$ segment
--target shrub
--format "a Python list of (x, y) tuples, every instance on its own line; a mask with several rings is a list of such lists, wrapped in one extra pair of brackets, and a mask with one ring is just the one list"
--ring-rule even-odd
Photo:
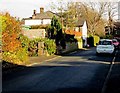
[(9, 52), (5, 51), (1, 54), (4, 56), (2, 56), (4, 61), (9, 62), (20, 65), (24, 65), (27, 64), (28, 60), (28, 57), (25, 49), (23, 48), (19, 49), (18, 51), (14, 52)]
[(28, 51), (29, 41), (30, 41), (28, 37), (23, 35), (24, 34), (20, 34), (19, 37), (19, 39), (21, 43), (22, 48), (23, 48), (27, 49), (25, 50)]
[(50, 25), (34, 25), (30, 27), (32, 28), (30, 29), (45, 29)]
[(96, 43), (99, 43), (100, 37), (95, 35), (94, 37), (93, 35), (94, 39), (94, 46), (96, 46)]
[(38, 56), (38, 43), (40, 42), (44, 42), (44, 45), (43, 50), (46, 51), (47, 51), (47, 53), (51, 55), (56, 53), (56, 45), (54, 40), (48, 39), (36, 38), (34, 39), (29, 41), (29, 49), (28, 47), (29, 52), (29, 56)]
[(45, 46), (44, 45), (45, 49), (46, 51), (47, 49), (48, 54), (50, 54), (51, 55), (56, 53), (56, 45), (54, 40), (46, 39), (44, 40)]
[(93, 36), (89, 36), (87, 39), (87, 43), (88, 43), (90, 47), (94, 47), (94, 40)]
[(37, 43), (38, 45), (38, 40), (36, 39), (32, 39), (34, 40), (30, 40), (28, 49), (29, 53), (29, 56), (37, 56), (37, 49), (38, 51), (37, 47), (38, 49)]
[(3, 57), (2, 60), (9, 62), (11, 62), (17, 64), (25, 64), (23, 63), (27, 62), (27, 53), (26, 49), (22, 46), (22, 43), (23, 41), (19, 39), (19, 35), (21, 32), (21, 28), (20, 21), (16, 20), (16, 18), (12, 17), (11, 17), (9, 13), (5, 13), (7, 14), (0, 14), (0, 17), (2, 17), (0, 20), (2, 23), (2, 52), (3, 50), (2, 57)]

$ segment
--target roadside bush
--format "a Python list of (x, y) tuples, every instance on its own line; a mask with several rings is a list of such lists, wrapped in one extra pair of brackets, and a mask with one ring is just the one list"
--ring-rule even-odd
[(94, 38), (91, 36), (90, 35), (87, 39), (87, 43), (88, 43), (90, 47), (94, 47)]
[(56, 45), (54, 40), (49, 39), (45, 39), (44, 42), (45, 46), (44, 47), (45, 51), (46, 49), (49, 55), (50, 54), (51, 55), (56, 53)]
[(77, 42), (76, 38), (74, 38), (74, 35), (65, 34), (66, 43), (67, 42)]
[(108, 39), (112, 39), (113, 37), (113, 35), (109, 34), (111, 35), (106, 35), (105, 38)]
[(32, 28), (30, 29), (45, 29), (49, 26), (47, 25), (34, 25), (30, 27)]
[(22, 43), (19, 39), (19, 35), (21, 32), (21, 26), (20, 21), (19, 21), (15, 19), (17, 18), (11, 17), (9, 13), (5, 13), (7, 14), (0, 14), (0, 17), (2, 17), (0, 20), (2, 23), (2, 60), (16, 64), (22, 65), (23, 64), (27, 62), (28, 61), (27, 58), (27, 53), (26, 48), (25, 50), (22, 46)]
[(38, 50), (38, 44), (39, 40), (37, 39), (32, 39), (34, 40), (30, 40), (28, 49), (29, 55), (30, 56), (38, 56), (38, 52), (37, 54)]
[(94, 37), (93, 35), (94, 39), (94, 46), (96, 46), (96, 43), (99, 43), (100, 37), (95, 35)]
[(29, 45), (28, 49), (29, 53), (29, 56), (38, 56), (38, 43), (40, 42), (44, 42), (44, 46), (43, 49), (45, 52), (46, 50), (48, 54), (51, 55), (56, 53), (56, 45), (54, 40), (50, 39), (34, 38), (36, 39), (34, 39), (29, 41)]
[(19, 39), (21, 43), (22, 48), (25, 48), (26, 50), (27, 52), (28, 50), (29, 43), (30, 41), (28, 37), (23, 35), (24, 34), (20, 34), (19, 37)]

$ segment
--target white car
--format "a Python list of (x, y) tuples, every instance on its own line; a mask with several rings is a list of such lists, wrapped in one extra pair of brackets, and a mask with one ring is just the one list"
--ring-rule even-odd
[(96, 48), (96, 54), (106, 53), (111, 54), (113, 54), (115, 50), (115, 47), (112, 41), (113, 40), (107, 39), (101, 39), (99, 42), (99, 43)]

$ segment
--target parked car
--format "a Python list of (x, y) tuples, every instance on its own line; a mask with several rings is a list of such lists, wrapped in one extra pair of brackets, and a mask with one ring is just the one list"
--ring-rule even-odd
[(97, 44), (96, 49), (96, 53), (97, 55), (103, 53), (113, 54), (115, 50), (115, 47), (111, 39), (101, 39), (99, 42), (99, 44)]
[(115, 47), (115, 48), (119, 48), (120, 44), (117, 39), (113, 39), (112, 41)]

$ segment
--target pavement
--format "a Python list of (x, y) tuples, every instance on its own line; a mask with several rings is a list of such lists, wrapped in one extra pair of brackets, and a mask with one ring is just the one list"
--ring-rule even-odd
[(43, 55), (35, 57), (29, 57), (29, 64), (25, 66), (30, 66), (42, 63), (48, 61), (55, 59), (62, 56), (62, 55), (70, 53), (69, 54), (75, 53), (74, 52), (78, 51), (89, 50), (86, 48), (82, 48), (80, 49), (68, 52), (64, 52), (59, 55), (51, 55), (49, 56)]
[(42, 63), (46, 61), (49, 61), (62, 56), (57, 55), (51, 55), (49, 56), (43, 55), (36, 57), (29, 57), (29, 64), (26, 66), (30, 66)]
[[(29, 57), (28, 63), (25, 65), (18, 65), (6, 62), (2, 62), (1, 60), (2, 64), (2, 74), (6, 74), (10, 73), (14, 72), (13, 73), (17, 71), (19, 71), (26, 68), (26, 65), (28, 67), (32, 66), (46, 62), (48, 62), (49, 61), (57, 58), (60, 57), (65, 54), (70, 53), (70, 54), (76, 52), (77, 50), (76, 51), (72, 51), (64, 53), (63, 53), (60, 55), (48, 55), (50, 56), (43, 55), (35, 57)], [(85, 48), (81, 48), (83, 49), (79, 49), (79, 51), (88, 50)]]

